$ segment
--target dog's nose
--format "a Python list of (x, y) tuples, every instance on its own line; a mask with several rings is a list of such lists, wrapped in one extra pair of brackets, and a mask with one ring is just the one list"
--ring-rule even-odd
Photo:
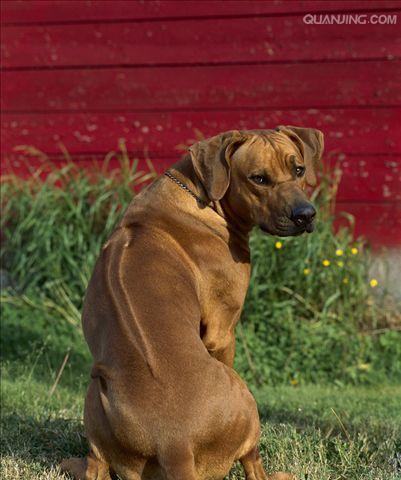
[(291, 218), (296, 225), (301, 227), (306, 226), (312, 222), (316, 214), (315, 208), (310, 204), (304, 204), (294, 208), (292, 211), (292, 216)]

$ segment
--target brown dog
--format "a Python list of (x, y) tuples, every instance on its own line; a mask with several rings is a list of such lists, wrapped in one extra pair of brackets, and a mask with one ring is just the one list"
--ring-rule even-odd
[(154, 479), (180, 480), (223, 479), (235, 460), (241, 460), (248, 480), (294, 478), (288, 474), (266, 475), (258, 452), (260, 425), (255, 401), (245, 384), (232, 368), (235, 348), (234, 329), (240, 315), (248, 285), (250, 271), (249, 234), (254, 225), (269, 233), (285, 236), (312, 231), (315, 211), (303, 192), (306, 183), (315, 184), (314, 163), (320, 159), (323, 148), (323, 134), (317, 130), (291, 127), (280, 127), (275, 130), (228, 132), (195, 144), (188, 155), (137, 196), (128, 208), (121, 222), (104, 247), (87, 291), (83, 314), (84, 333), (94, 359), (84, 416), (90, 452), (86, 459), (71, 459), (63, 462), (62, 467), (78, 479), (99, 480), (110, 479), (110, 470), (125, 480)]

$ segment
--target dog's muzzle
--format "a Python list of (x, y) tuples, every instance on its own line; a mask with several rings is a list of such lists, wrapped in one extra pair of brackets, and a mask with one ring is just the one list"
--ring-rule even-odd
[(309, 203), (303, 203), (305, 204), (298, 205), (292, 209), (291, 217), (290, 218), (299, 229), (303, 229), (309, 233), (314, 230), (314, 224), (313, 222), (316, 215), (316, 211), (314, 207)]

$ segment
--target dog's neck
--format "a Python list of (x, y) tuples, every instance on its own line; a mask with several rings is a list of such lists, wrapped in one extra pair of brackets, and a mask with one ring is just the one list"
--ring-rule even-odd
[(243, 245), (249, 250), (249, 235), (252, 229), (253, 225), (250, 224), (243, 221), (232, 210), (227, 199), (223, 197), (220, 201), (211, 201), (202, 183), (196, 173), (191, 160), (190, 155), (185, 155), (182, 160), (175, 164), (173, 166), (169, 171), (181, 182), (188, 187), (203, 203), (211, 208), (220, 216), (224, 219), (231, 233), (235, 234)]
[(168, 171), (172, 173), (175, 177), (187, 187), (206, 205), (210, 204), (210, 201), (207, 195), (207, 193), (198, 177), (195, 172), (189, 155), (185, 155), (181, 160), (173, 165)]

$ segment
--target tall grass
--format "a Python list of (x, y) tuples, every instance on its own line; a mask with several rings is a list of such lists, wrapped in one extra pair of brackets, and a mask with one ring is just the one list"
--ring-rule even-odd
[(295, 386), (303, 382), (357, 383), (376, 382), (391, 378), (395, 381), (401, 373), (401, 321), (398, 307), (395, 301), (370, 273), (373, 260), (371, 253), (363, 238), (354, 240), (353, 230), (356, 219), (346, 213), (340, 214), (347, 219), (348, 226), (335, 230), (334, 225), (335, 198), (341, 173), (336, 170), (322, 175), (320, 186), (312, 193), (312, 199), (317, 206), (319, 218), (316, 231), (312, 234), (299, 237), (274, 238), (255, 231), (251, 239), (252, 275), (239, 332), (239, 349), (236, 360), (237, 367), (246, 377), (248, 381), (258, 386), (267, 383), (288, 383)]
[[(333, 227), (333, 209), (338, 180), (337, 176), (323, 175), (321, 185), (312, 195), (320, 213), (317, 231), (311, 235), (294, 238), (279, 239), (254, 232), (251, 239), (253, 270), (242, 322), (238, 330), (237, 367), (251, 384), (317, 382), (368, 382), (394, 379), (401, 374), (401, 338), (396, 310), (386, 292), (368, 276), (372, 257), (362, 240), (352, 240), (353, 219), (348, 215), (349, 226), (335, 233)], [(138, 161), (130, 158), (123, 143), (119, 152), (107, 156), (103, 165), (93, 164), (92, 168), (83, 169), (68, 160), (61, 165), (53, 164), (44, 158), (42, 168), (26, 181), (12, 174), (2, 178), (2, 265), (11, 275), (13, 286), (2, 295), (3, 310), (21, 322), (30, 322), (25, 313), (34, 310), (42, 313), (47, 322), (60, 322), (74, 329), (79, 328), (83, 295), (96, 258), (103, 242), (107, 239), (137, 189), (155, 177), (154, 170), (138, 171)], [(111, 161), (117, 161), (117, 168), (111, 169)]]
[[(129, 158), (124, 144), (120, 142), (120, 151), (107, 156), (101, 166), (94, 163), (84, 170), (68, 160), (61, 166), (44, 158), (41, 168), (26, 181), (13, 174), (2, 178), (2, 213), (1, 226), (3, 237), (1, 253), (2, 265), (11, 275), (15, 290), (2, 301), (19, 304), (23, 302), (34, 308), (50, 311), (77, 327), (80, 322), (80, 309), (84, 292), (101, 245), (108, 237), (138, 188), (155, 177), (154, 171), (148, 168), (146, 172), (138, 170), (138, 160)], [(114, 158), (117, 162), (117, 167), (110, 170), (110, 161)]]

